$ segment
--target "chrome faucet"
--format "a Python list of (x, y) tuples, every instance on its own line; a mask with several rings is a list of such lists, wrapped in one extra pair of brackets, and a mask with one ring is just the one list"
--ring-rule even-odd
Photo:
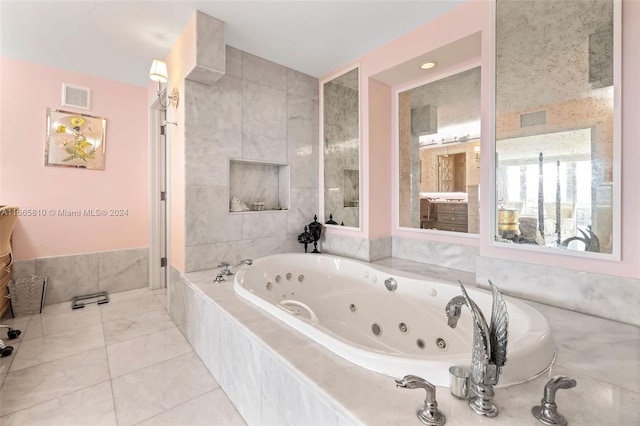
[(419, 419), (425, 424), (429, 426), (441, 426), (446, 423), (446, 419), (445, 415), (439, 412), (436, 397), (436, 387), (431, 383), (420, 377), (412, 375), (406, 375), (403, 379), (395, 380), (396, 386), (409, 389), (425, 389), (426, 393), (426, 398), (423, 407), (418, 407), (416, 413)]
[(558, 375), (560, 376), (555, 376), (546, 383), (544, 390), (543, 398), (540, 405), (532, 408), (532, 414), (542, 423), (546, 425), (567, 425), (566, 419), (558, 413), (555, 398), (557, 390), (562, 389), (568, 389), (577, 386), (577, 381), (566, 376)]
[(461, 281), (460, 284), (463, 295), (452, 298), (446, 306), (445, 311), (448, 318), (448, 325), (452, 328), (456, 327), (461, 314), (461, 306), (466, 305), (472, 314), (474, 328), (469, 393), (469, 406), (475, 413), (489, 417), (495, 417), (498, 413), (497, 407), (492, 403), (492, 399), (495, 395), (493, 388), (498, 382), (501, 369), (506, 364), (506, 359), (508, 335), (508, 315), (505, 301), (496, 286), (489, 280), (493, 296), (492, 316), (490, 326), (478, 306), (468, 295)]
[(214, 283), (219, 283), (225, 280), (225, 276), (233, 275), (233, 272), (231, 272), (231, 268), (234, 268), (241, 265), (252, 265), (253, 261), (252, 259), (242, 259), (236, 264), (232, 265), (227, 262), (222, 262), (217, 266), (223, 268), (217, 275), (215, 279), (214, 278)]

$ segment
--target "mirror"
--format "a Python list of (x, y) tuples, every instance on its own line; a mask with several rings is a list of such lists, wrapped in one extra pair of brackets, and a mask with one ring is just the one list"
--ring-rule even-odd
[(399, 227), (478, 234), (479, 230), (480, 137), (480, 67), (475, 67), (450, 76), (398, 93), (399, 201)]
[(323, 135), (324, 145), (323, 149), (324, 177), (324, 220), (327, 224), (340, 225), (359, 228), (360, 182), (360, 155), (359, 96), (359, 69), (355, 68), (327, 82), (322, 85), (323, 113)]
[(615, 148), (614, 83), (618, 84), (614, 71), (614, 2), (610, 0), (559, 1), (549, 0), (530, 0), (524, 1), (496, 0), (496, 120), (495, 126), (496, 148), (496, 241), (507, 244), (532, 245), (567, 251), (611, 254), (619, 242), (614, 240), (614, 216), (616, 193), (619, 189), (615, 177)]

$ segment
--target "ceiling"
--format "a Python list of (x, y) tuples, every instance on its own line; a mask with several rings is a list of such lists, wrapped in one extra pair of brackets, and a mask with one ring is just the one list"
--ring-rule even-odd
[(0, 55), (140, 86), (148, 86), (148, 69), (153, 58), (165, 58), (193, 14), (198, 10), (225, 22), (226, 44), (316, 77), (326, 74), (462, 4), (467, 0), (375, 1), (317, 1), (309, 0), (287, 1), (94, 1), (24, 1), (0, 0)]

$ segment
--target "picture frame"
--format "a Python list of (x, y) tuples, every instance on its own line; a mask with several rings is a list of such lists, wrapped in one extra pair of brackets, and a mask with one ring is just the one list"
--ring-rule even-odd
[(45, 165), (101, 170), (105, 170), (106, 138), (106, 118), (93, 116), (81, 113), (47, 108), (47, 133), (45, 151)]

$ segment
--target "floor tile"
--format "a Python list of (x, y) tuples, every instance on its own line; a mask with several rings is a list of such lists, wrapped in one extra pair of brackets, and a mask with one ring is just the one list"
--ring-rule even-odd
[(4, 357), (0, 357), (0, 375), (4, 375), (8, 373), (10, 369), (12, 363), (18, 351), (20, 344), (19, 342), (5, 341), (5, 346), (12, 346), (14, 349), (11, 355)]
[(192, 351), (191, 347), (176, 326), (171, 328), (114, 344), (107, 347), (107, 351), (111, 377), (115, 378), (129, 373), (158, 363)]
[(155, 296), (150, 291), (146, 290), (147, 294), (136, 298), (113, 302), (101, 305), (102, 318), (104, 322), (110, 320), (132, 316), (154, 311), (163, 311), (164, 307), (160, 304)]
[(82, 309), (78, 310), (71, 310), (67, 312), (54, 314), (46, 313), (39, 315), (34, 315), (24, 336), (25, 340), (62, 333), (63, 332), (101, 323), (101, 317), (99, 309)]
[(167, 290), (168, 289), (165, 288), (161, 289), (153, 290), (154, 295), (155, 295), (158, 300), (165, 308), (166, 310), (167, 306)]
[(38, 426), (60, 425), (69, 426), (85, 425), (90, 426), (117, 426), (110, 381), (104, 382), (25, 409), (0, 418), (1, 426), (17, 426), (21, 425)]
[[(153, 293), (150, 289), (145, 287), (146, 288), (141, 288), (137, 289), (109, 294), (110, 303), (118, 303), (124, 301), (135, 299), (142, 297), (148, 296)], [(106, 306), (105, 304), (101, 306)]]
[(16, 354), (10, 371), (14, 371), (50, 361), (67, 357), (71, 355), (102, 347), (105, 346), (102, 326), (99, 324), (68, 331), (61, 333), (30, 340), (26, 340), (21, 343), (20, 350)]
[(23, 341), (31, 321), (32, 315), (28, 315), (27, 317), (9, 318), (5, 318), (0, 320), (0, 324), (7, 326), (14, 330), (20, 330), (20, 335), (15, 339), (8, 339), (8, 328), (0, 328), (0, 338), (4, 341), (5, 345), (12, 345), (17, 342)]
[(128, 317), (109, 320), (103, 322), (104, 333), (106, 344), (109, 345), (159, 331), (174, 327), (175, 325), (165, 310), (161, 310)]
[(118, 378), (112, 381), (118, 424), (120, 426), (127, 426), (135, 424), (154, 416), (212, 390), (219, 386), (194, 352), (192, 352)]
[(218, 388), (158, 415), (147, 420), (138, 425), (143, 426), (237, 426), (245, 426), (245, 422), (224, 393), (222, 389)]
[(108, 366), (105, 348), (101, 348), (70, 356), (58, 360), (19, 370), (7, 374), (0, 396), (0, 416), (15, 412), (20, 410), (109, 380)]
[(71, 312), (79, 312), (89, 310), (98, 310), (100, 306), (94, 303), (87, 304), (82, 308), (76, 309), (72, 309), (72, 304), (71, 300), (66, 302), (63, 302), (49, 305), (45, 305), (42, 313), (46, 315), (52, 315), (63, 314)]

